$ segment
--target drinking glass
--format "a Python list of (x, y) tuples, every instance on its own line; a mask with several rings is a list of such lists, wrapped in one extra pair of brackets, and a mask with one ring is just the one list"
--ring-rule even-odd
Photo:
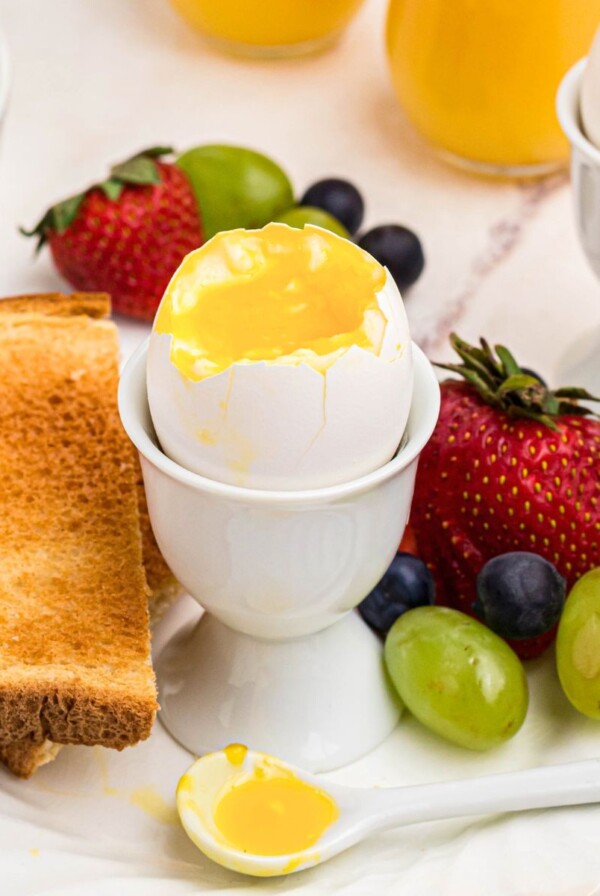
[(319, 50), (336, 41), (364, 0), (251, 0), (171, 0), (173, 6), (188, 21), (197, 28), (213, 43), (221, 49), (238, 54), (266, 57), (282, 57), (303, 54)]
[(482, 173), (515, 176), (541, 175), (564, 164), (568, 157), (568, 144), (555, 117), (554, 100), (558, 84), (571, 65), (587, 52), (600, 19), (600, 0), (439, 0), (390, 0), (387, 21), (387, 49), (393, 84), (405, 113), (418, 132), (443, 155)]

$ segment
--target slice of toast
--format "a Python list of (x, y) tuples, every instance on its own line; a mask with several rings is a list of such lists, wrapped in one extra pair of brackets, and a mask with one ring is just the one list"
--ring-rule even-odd
[[(170, 604), (182, 593), (182, 589), (166, 564), (158, 548), (150, 525), (141, 470), (138, 463), (138, 502), (142, 543), (143, 562), (150, 594), (148, 599), (150, 623), (151, 628), (162, 616)], [(30, 738), (16, 741), (4, 746), (0, 746), (0, 762), (13, 774), (22, 778), (28, 778), (41, 766), (54, 760), (62, 747), (46, 739), (39, 741)]]
[[(149, 658), (148, 613), (138, 510), (139, 473), (129, 442), (121, 426), (116, 406), (118, 374), (116, 327), (102, 318), (110, 308), (105, 295), (21, 297), (0, 302), (0, 756), (17, 774), (27, 774), (63, 743), (101, 744), (119, 749), (148, 737), (157, 708), (154, 681)], [(161, 576), (171, 589), (174, 584), (147, 530), (146, 545), (157, 583)]]
[[(160, 619), (170, 604), (182, 593), (182, 589), (166, 564), (158, 548), (150, 525), (141, 473), (139, 469), (138, 494), (143, 561), (147, 581), (150, 592), (148, 600), (150, 623), (150, 629)], [(61, 745), (52, 742), (46, 739), (39, 742), (34, 739), (17, 740), (6, 746), (0, 746), (0, 762), (13, 774), (22, 778), (28, 778), (40, 767), (54, 760), (61, 749)]]
[[(165, 562), (156, 543), (149, 518), (142, 475), (136, 452), (132, 445), (135, 466), (137, 473), (138, 508), (142, 542), (143, 563), (150, 592), (149, 599), (150, 626), (161, 618), (169, 604), (182, 593), (182, 589)], [(0, 299), (0, 312), (22, 313), (36, 313), (58, 317), (68, 317), (80, 314), (93, 318), (105, 318), (110, 314), (111, 309), (109, 296), (104, 293), (75, 293), (71, 294), (48, 293), (25, 295)], [(116, 404), (116, 392), (114, 398)]]

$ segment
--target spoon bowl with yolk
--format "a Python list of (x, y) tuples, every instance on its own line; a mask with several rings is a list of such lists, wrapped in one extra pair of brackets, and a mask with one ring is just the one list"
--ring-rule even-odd
[(241, 744), (232, 744), (221, 751), (210, 753), (195, 762), (180, 780), (177, 791), (177, 805), (182, 824), (193, 842), (210, 858), (229, 869), (254, 876), (278, 876), (302, 870), (325, 861), (380, 829), (454, 817), (600, 802), (600, 760), (596, 759), (471, 779), (384, 789), (359, 789), (326, 782), (267, 754), (251, 751)]
[(262, 876), (282, 874), (319, 861), (320, 853), (314, 849), (316, 843), (339, 818), (339, 808), (335, 798), (308, 775), (267, 754), (249, 750), (241, 744), (231, 744), (222, 751), (209, 754), (198, 760), (180, 780), (177, 791), (177, 805), (182, 822), (189, 836), (202, 851), (216, 862), (237, 871)]

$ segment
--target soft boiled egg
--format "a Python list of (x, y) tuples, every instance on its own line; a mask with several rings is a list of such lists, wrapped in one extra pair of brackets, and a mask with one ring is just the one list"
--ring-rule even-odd
[(407, 318), (398, 289), (386, 269), (350, 241), (317, 227), (293, 228), (273, 222), (260, 230), (235, 230), (220, 233), (186, 257), (170, 281), (155, 318), (149, 348), (147, 374), (149, 407), (158, 439), (167, 456), (192, 472), (226, 483), (262, 489), (306, 489), (346, 482), (376, 469), (394, 456), (406, 425), (412, 394), (412, 358)]

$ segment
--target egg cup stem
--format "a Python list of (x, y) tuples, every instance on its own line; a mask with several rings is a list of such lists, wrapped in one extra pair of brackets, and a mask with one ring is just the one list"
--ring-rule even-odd
[(160, 720), (171, 735), (194, 755), (201, 755), (236, 741), (298, 763), (313, 771), (326, 771), (351, 762), (378, 745), (395, 727), (401, 708), (385, 677), (379, 641), (354, 612), (320, 632), (288, 640), (263, 640), (233, 630), (206, 612), (197, 623), (184, 624), (161, 652), (156, 663), (161, 709)]

